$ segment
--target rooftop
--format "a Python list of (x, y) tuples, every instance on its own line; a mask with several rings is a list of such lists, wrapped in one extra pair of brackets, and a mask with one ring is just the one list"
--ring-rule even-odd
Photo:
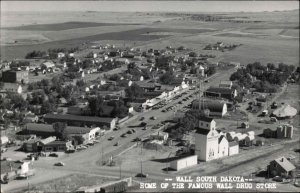
[(67, 120), (72, 121), (72, 120), (76, 121), (80, 121), (85, 122), (85, 121), (90, 122), (109, 123), (111, 123), (111, 122), (114, 118), (109, 117), (105, 117), (87, 116), (82, 116), (66, 114), (46, 114), (44, 118), (45, 120), (48, 119), (57, 119), (58, 121), (61, 120)]

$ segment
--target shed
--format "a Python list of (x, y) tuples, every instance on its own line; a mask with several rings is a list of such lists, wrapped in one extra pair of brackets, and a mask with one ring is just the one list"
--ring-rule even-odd
[(177, 171), (182, 169), (196, 165), (197, 165), (198, 156), (196, 155), (192, 155), (194, 156), (191, 156), (175, 160), (170, 163), (170, 167), (173, 169), (177, 170)]
[(234, 155), (239, 153), (239, 144), (235, 141), (231, 141), (233, 142), (229, 142), (229, 148), (228, 152), (229, 156)]

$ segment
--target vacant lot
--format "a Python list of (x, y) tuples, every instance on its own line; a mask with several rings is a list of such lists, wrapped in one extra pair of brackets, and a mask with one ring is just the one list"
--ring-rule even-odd
[[(35, 190), (46, 192), (73, 192), (80, 188), (80, 187), (89, 186), (99, 185), (109, 181), (116, 180), (114, 179), (101, 177), (99, 176), (90, 175), (78, 174), (74, 174), (61, 178), (56, 179), (48, 182), (30, 186), (29, 185), (29, 190), (34, 191)], [(27, 189), (23, 189), (23, 192), (24, 191), (28, 190), (28, 187)]]

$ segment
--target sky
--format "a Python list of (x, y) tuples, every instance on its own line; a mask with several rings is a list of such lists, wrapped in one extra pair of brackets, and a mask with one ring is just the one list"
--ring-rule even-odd
[(299, 1), (1, 1), (1, 11), (37, 11), (41, 12), (46, 11), (91, 11), (114, 12), (242, 12), (240, 11), (249, 12), (274, 11), (279, 11), (299, 9)]

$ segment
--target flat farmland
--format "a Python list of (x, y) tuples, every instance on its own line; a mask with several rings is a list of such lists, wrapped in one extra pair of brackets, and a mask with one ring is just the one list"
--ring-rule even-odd
[[(87, 22), (67, 22), (63, 23), (45, 24), (30, 25), (14, 27), (5, 28), (9, 30), (19, 30), (38, 31), (58, 31), (71, 29), (82, 28), (92, 27), (105, 26), (127, 25), (129, 25), (125, 23), (105, 23)], [(131, 25), (140, 25), (138, 24), (129, 24)]]
[(4, 58), (14, 58), (23, 57), (29, 52), (35, 50), (46, 50), (50, 48), (67, 48), (79, 46), (85, 43), (97, 41), (102, 40), (106, 40), (139, 41), (148, 41), (168, 37), (171, 35), (151, 35), (150, 33), (160, 32), (181, 33), (195, 34), (209, 32), (214, 30), (208, 29), (184, 29), (178, 28), (180, 29), (172, 28), (156, 28), (144, 27), (146, 28), (134, 29), (132, 30), (115, 32), (99, 34), (90, 36), (77, 38), (66, 40), (49, 42), (41, 44), (26, 45), (12, 46), (2, 46), (1, 52)]

